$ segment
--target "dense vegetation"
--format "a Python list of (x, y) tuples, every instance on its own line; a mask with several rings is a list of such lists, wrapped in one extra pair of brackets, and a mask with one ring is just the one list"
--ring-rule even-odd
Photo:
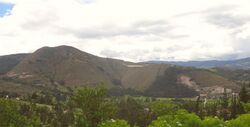
[(206, 100), (205, 98), (199, 97), (191, 99), (171, 99), (163, 98), (141, 97), (132, 97), (128, 96), (116, 97), (108, 96), (107, 90), (102, 87), (90, 88), (92, 87), (85, 87), (75, 91), (72, 95), (59, 94), (57, 95), (45, 92), (37, 93), (27, 96), (18, 97), (2, 96), (0, 100), (0, 127), (39, 127), (43, 126), (48, 127), (250, 127), (250, 108), (249, 97), (246, 88), (243, 87), (239, 96), (234, 94), (232, 95), (225, 94), (218, 99)]

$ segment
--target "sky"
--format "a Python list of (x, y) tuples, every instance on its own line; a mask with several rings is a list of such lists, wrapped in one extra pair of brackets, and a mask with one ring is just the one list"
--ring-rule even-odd
[(12, 10), (13, 5), (11, 4), (5, 3), (1, 3), (0, 1), (0, 17), (2, 17), (9, 14), (9, 11)]
[(153, 60), (179, 61), (200, 60), (228, 60), (250, 57), (250, 0), (0, 0), (0, 55), (20, 53), (30, 53), (44, 46), (53, 46), (66, 45), (73, 46), (83, 51), (103, 57), (114, 58), (137, 62)]

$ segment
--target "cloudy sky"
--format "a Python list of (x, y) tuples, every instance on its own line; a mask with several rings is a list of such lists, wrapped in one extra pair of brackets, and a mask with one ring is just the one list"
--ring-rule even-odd
[(71, 45), (82, 50), (99, 56), (123, 59), (131, 61), (164, 60), (174, 61), (179, 60), (204, 60), (217, 59), (221, 60), (242, 58), (250, 56), (250, 0), (0, 0), (0, 55), (10, 54), (24, 52), (32, 52), (41, 47), (46, 46)]

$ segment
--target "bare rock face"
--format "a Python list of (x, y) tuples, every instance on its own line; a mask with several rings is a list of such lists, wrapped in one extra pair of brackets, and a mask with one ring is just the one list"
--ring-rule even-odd
[(237, 87), (233, 87), (237, 85), (236, 84), (232, 86), (224, 85), (216, 85), (216, 84), (209, 86), (204, 87), (197, 85), (197, 84), (194, 80), (193, 81), (191, 77), (183, 75), (180, 75), (178, 78), (178, 83), (180, 83), (186, 86), (191, 89), (193, 89), (200, 93), (200, 95), (206, 96), (208, 97), (213, 96), (217, 96), (221, 95), (226, 92), (226, 93), (230, 94), (236, 91), (237, 91)]
[(178, 75), (178, 81), (177, 79), (178, 83), (179, 83), (184, 85), (192, 89), (195, 89), (196, 91), (200, 91), (199, 86), (195, 83), (197, 82), (191, 81), (193, 80), (189, 77), (184, 75), (180, 75), (179, 77)]

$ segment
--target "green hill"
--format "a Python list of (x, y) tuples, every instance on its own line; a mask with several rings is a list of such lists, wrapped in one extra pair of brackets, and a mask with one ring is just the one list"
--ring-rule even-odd
[[(9, 87), (17, 83), (25, 87), (42, 89), (56, 89), (63, 90), (67, 88), (82, 87), (80, 86), (90, 85), (94, 86), (101, 83), (106, 84), (106, 87), (111, 88), (116, 88), (122, 90), (128, 91), (128, 89), (136, 91), (144, 95), (151, 96), (178, 97), (188, 97), (195, 96), (199, 94), (221, 94), (226, 87), (230, 92), (238, 90), (238, 86), (232, 81), (210, 70), (181, 67), (165, 64), (156, 64), (136, 63), (128, 62), (120, 60), (98, 57), (69, 46), (61, 46), (57, 47), (44, 47), (38, 50), (22, 59), (13, 67), (9, 68), (10, 70), (3, 75), (1, 79), (5, 82), (11, 82)], [(3, 88), (3, 82), (0, 87)]]

